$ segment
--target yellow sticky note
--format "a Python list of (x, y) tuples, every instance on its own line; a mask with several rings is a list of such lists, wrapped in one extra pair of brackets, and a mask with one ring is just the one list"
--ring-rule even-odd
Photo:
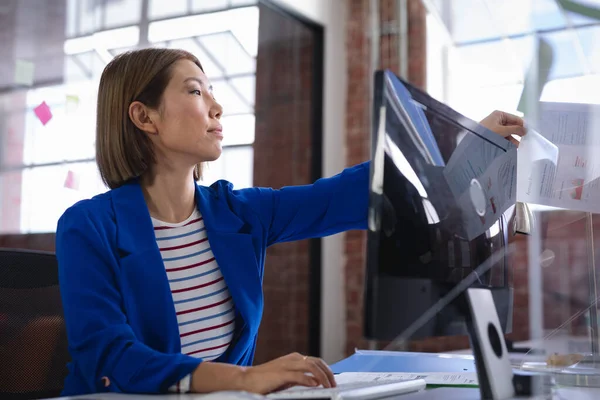
[(34, 81), (35, 67), (34, 63), (28, 61), (22, 60), (16, 60), (15, 69), (14, 80), (16, 84), (21, 85), (31, 86)]
[(76, 111), (79, 105), (79, 97), (76, 95), (66, 95), (66, 107), (67, 113), (70, 113)]

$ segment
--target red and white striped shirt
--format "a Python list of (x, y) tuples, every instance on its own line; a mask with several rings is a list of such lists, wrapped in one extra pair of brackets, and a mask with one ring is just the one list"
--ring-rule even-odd
[[(195, 210), (189, 218), (178, 224), (166, 223), (152, 218), (156, 240), (165, 266), (175, 307), (180, 335), (182, 353), (208, 361), (216, 359), (226, 351), (232, 340), (235, 322), (235, 315), (233, 302), (226, 284), (210, 247), (203, 219), (199, 211)], [(189, 392), (190, 379), (188, 375), (169, 390), (179, 392)]]

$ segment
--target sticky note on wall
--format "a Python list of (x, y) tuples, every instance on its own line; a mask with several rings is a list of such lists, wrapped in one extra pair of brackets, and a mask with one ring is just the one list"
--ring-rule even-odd
[(22, 60), (16, 60), (14, 78), (15, 83), (19, 85), (31, 86), (34, 81), (35, 67), (34, 63), (28, 61)]
[(65, 179), (64, 186), (66, 188), (77, 190), (79, 189), (80, 182), (80, 178), (78, 174), (71, 170), (69, 170)]
[(52, 117), (52, 113), (49, 107), (44, 100), (41, 104), (34, 108), (34, 112), (42, 124), (45, 125), (49, 122)]
[(66, 112), (70, 114), (71, 113), (75, 112), (78, 108), (79, 104), (79, 97), (76, 95), (66, 95)]

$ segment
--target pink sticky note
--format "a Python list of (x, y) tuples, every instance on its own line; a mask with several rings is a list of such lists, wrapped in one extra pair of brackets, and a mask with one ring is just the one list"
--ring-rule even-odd
[(36, 115), (43, 125), (46, 125), (51, 118), (52, 118), (52, 114), (50, 109), (48, 105), (47, 105), (45, 101), (44, 100), (41, 104), (34, 108), (34, 111)]
[(79, 176), (74, 172), (70, 170), (69, 170), (66, 177), (64, 184), (64, 187), (67, 188), (71, 189), (78, 190), (80, 181)]

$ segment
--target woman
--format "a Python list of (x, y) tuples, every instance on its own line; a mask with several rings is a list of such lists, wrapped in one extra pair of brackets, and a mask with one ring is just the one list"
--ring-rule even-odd
[[(262, 281), (266, 248), (274, 243), (328, 235), (351, 229), (365, 229), (368, 204), (368, 163), (349, 168), (338, 175), (309, 185), (276, 190), (261, 188), (234, 190), (229, 182), (219, 181), (209, 188), (196, 185), (204, 163), (220, 157), (223, 134), (219, 121), (223, 111), (212, 94), (211, 86), (197, 58), (182, 50), (146, 49), (122, 54), (106, 65), (99, 86), (97, 120), (97, 162), (102, 178), (112, 190), (68, 208), (58, 223), (56, 244), (61, 289), (71, 357), (64, 395), (74, 395), (106, 391), (136, 393), (236, 390), (266, 393), (291, 385), (334, 387), (334, 377), (324, 361), (294, 353), (251, 368), (263, 306)], [(522, 132), (522, 121), (513, 117), (505, 124), (506, 114), (498, 113), (488, 116), (487, 126), (506, 135)]]

